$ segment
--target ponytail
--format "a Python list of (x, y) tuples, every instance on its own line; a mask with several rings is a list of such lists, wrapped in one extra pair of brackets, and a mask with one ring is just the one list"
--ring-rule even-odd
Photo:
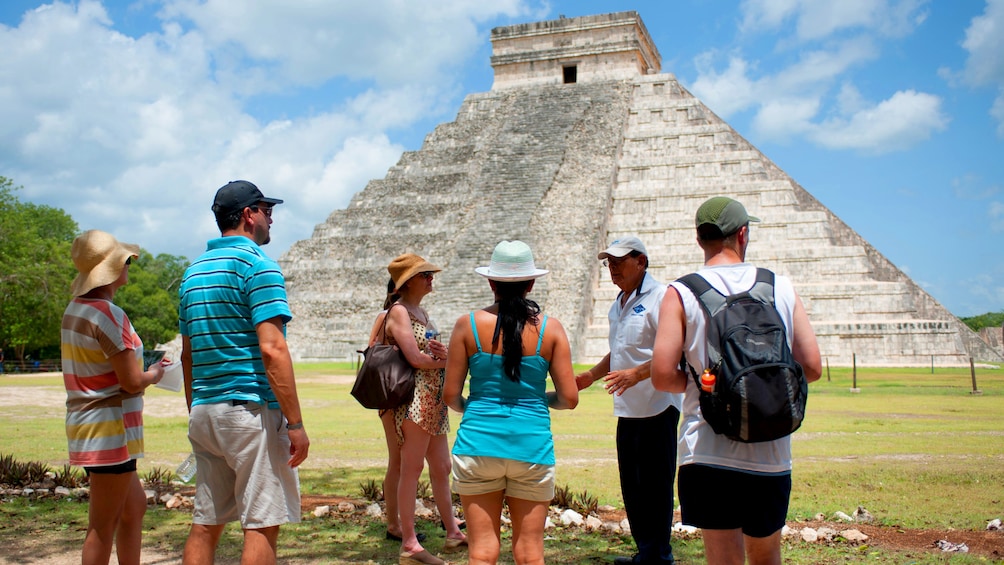
[(392, 277), (387, 284), (387, 293), (383, 307), (383, 310), (388, 310), (392, 304), (398, 300), (400, 296), (396, 291), (396, 286)]
[(497, 346), (500, 332), (502, 337), (503, 368), (507, 377), (514, 382), (519, 382), (520, 378), (523, 349), (522, 331), (526, 323), (536, 318), (541, 310), (537, 303), (525, 297), (527, 288), (533, 281), (507, 282), (495, 281), (495, 292), (499, 308), (495, 331), (492, 342), (493, 346)]

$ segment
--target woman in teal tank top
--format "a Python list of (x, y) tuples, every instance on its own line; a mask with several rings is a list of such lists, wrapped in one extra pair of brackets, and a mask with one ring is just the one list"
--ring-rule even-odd
[[(492, 305), (459, 318), (452, 333), (443, 396), (449, 407), (463, 414), (452, 452), (453, 491), (459, 493), (467, 521), (470, 562), (496, 563), (500, 553), (500, 529), (503, 504), (507, 502), (512, 523), (513, 554), (517, 565), (543, 562), (544, 527), (550, 502), (554, 495), (554, 456), (549, 409), (573, 409), (578, 401), (569, 343), (560, 321), (541, 315), (539, 306), (527, 297), (536, 279), (548, 272), (535, 267), (530, 248), (521, 241), (503, 241), (496, 246), (490, 265), (475, 270), (488, 279), (496, 300)], [(468, 399), (462, 395), (468, 372), (471, 379)], [(546, 381), (549, 373), (555, 390), (547, 392)]]

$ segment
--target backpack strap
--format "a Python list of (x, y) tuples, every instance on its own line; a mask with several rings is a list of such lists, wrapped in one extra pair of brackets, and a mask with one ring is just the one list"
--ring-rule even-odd
[(762, 268), (757, 268), (756, 276), (756, 280), (753, 286), (748, 292), (751, 297), (769, 305), (775, 306), (775, 299), (774, 288), (775, 276), (772, 271)]
[[(727, 305), (727, 298), (697, 273), (691, 273), (676, 280), (686, 286), (697, 298), (706, 316), (706, 324), (709, 329), (714, 315)], [(710, 340), (706, 340), (709, 360), (712, 367), (719, 365), (722, 359), (721, 352), (717, 349), (717, 345)], [(692, 377), (700, 389), (699, 377), (695, 368), (688, 364)]]

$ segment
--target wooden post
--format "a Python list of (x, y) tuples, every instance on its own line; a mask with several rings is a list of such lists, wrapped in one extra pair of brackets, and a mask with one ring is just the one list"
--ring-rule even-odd
[(856, 380), (856, 353), (852, 353), (852, 387), (849, 391), (853, 393), (859, 393), (861, 388), (858, 388)]
[(931, 374), (934, 374), (934, 355), (931, 355)]
[(830, 367), (829, 368), (828, 356), (826, 359), (826, 368), (827, 378), (827, 382), (831, 382)]
[(982, 391), (978, 390), (977, 386), (975, 370), (973, 358), (971, 356), (969, 360), (970, 362), (971, 375), (972, 385), (972, 389), (971, 394), (977, 395), (982, 394)]

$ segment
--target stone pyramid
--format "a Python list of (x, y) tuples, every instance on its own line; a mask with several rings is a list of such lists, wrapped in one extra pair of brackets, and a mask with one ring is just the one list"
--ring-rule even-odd
[(661, 73), (660, 56), (637, 12), (623, 12), (494, 28), (491, 35), (495, 81), (490, 92), (467, 95), (454, 122), (442, 124), (427, 136), (420, 151), (404, 153), (383, 179), (373, 180), (342, 210), (335, 210), (308, 240), (299, 241), (281, 258), (295, 319), (287, 331), (295, 359), (356, 359), (384, 298), (388, 262), (400, 253), (416, 252), (444, 269), (435, 279), (436, 291), (422, 302), (441, 330), (448, 335), (457, 317), (493, 301), (487, 283), (472, 270), (486, 263), (498, 240), (523, 239), (534, 249), (537, 264), (552, 273), (538, 280), (531, 297), (566, 326), (576, 362), (595, 362), (607, 352), (607, 312), (618, 291), (595, 256), (610, 240), (628, 234), (639, 234), (650, 251), (650, 273), (664, 282), (700, 268), (703, 257), (694, 240), (693, 213), (707, 197), (724, 194), (739, 200), (764, 222), (756, 226), (748, 260), (791, 277), (807, 308), (825, 358), (832, 365), (952, 365), (968, 364), (969, 360), (1002, 361), (1001, 356), (678, 83), (674, 75)]

